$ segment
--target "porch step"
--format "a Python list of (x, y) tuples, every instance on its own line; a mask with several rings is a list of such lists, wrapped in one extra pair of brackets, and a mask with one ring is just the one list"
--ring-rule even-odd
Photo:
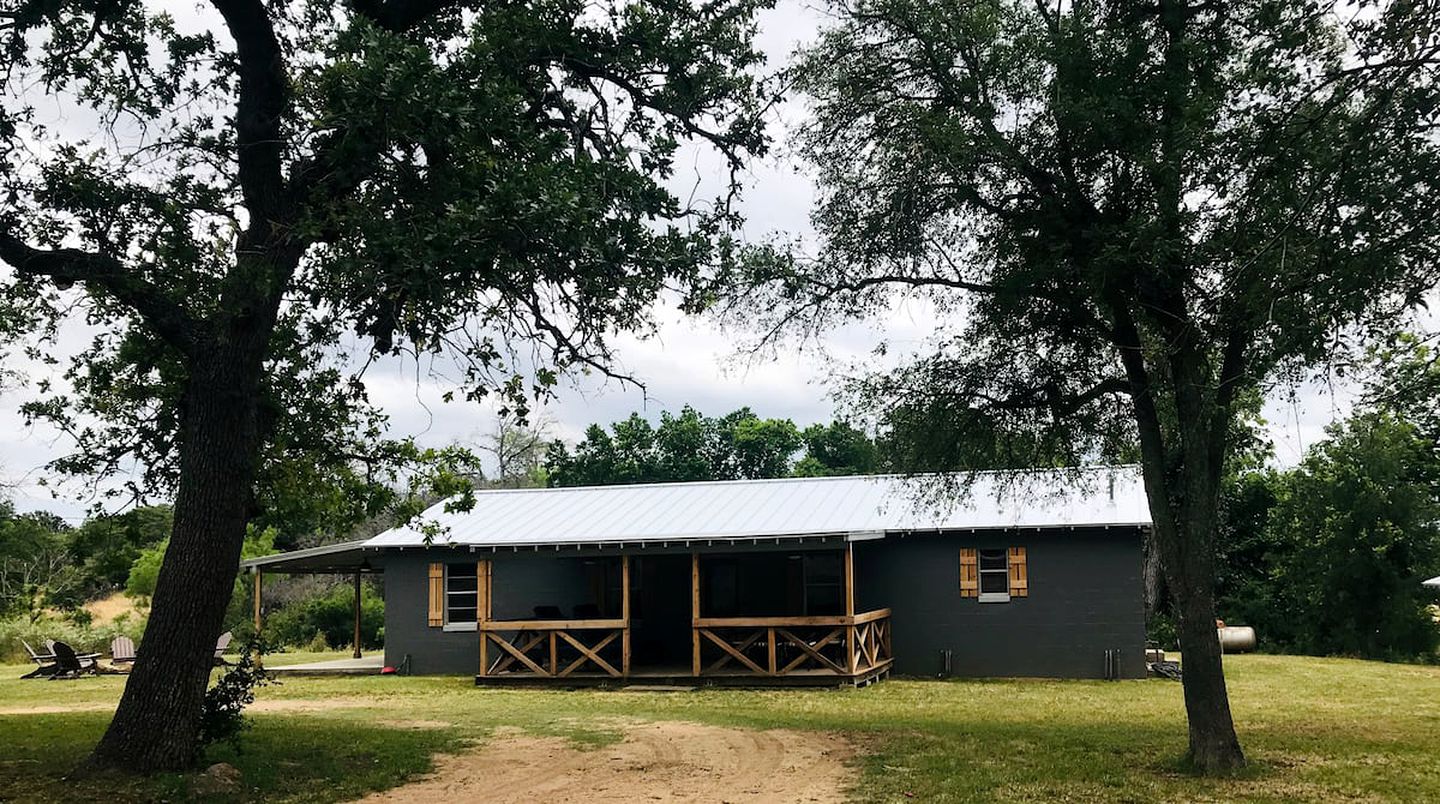
[(623, 691), (644, 692), (692, 692), (698, 690), (699, 687), (692, 685), (660, 684), (630, 684), (619, 688)]

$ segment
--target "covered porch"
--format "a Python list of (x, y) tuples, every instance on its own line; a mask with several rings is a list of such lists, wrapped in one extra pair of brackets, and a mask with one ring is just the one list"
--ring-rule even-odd
[[(566, 618), (559, 606), (536, 600), (529, 606), (531, 617), (496, 616), (496, 596), (506, 598), (506, 614), (513, 614), (525, 581), (503, 557), (479, 559), (475, 565), (475, 626), (480, 644), (476, 684), (610, 684), (637, 681), (676, 684), (792, 685), (864, 685), (884, 677), (892, 665), (890, 610), (856, 611), (855, 554), (849, 541), (753, 543), (749, 544), (708, 545), (705, 549), (623, 548), (601, 555), (536, 557), (573, 578), (584, 576), (582, 602)], [(578, 563), (583, 573), (566, 572), (558, 562)]]

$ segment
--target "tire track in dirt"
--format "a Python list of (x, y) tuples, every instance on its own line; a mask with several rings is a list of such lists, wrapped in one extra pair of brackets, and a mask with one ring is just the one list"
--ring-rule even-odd
[(625, 736), (619, 743), (585, 751), (564, 738), (528, 735), (504, 729), (474, 751), (437, 757), (435, 771), (415, 782), (365, 798), (363, 802), (498, 801), (538, 804), (559, 801), (612, 802), (656, 801), (719, 804), (723, 802), (811, 802), (827, 804), (842, 803), (857, 774), (847, 763), (855, 754), (849, 743), (831, 734), (789, 731), (753, 731), (679, 722), (629, 723), (621, 727)]

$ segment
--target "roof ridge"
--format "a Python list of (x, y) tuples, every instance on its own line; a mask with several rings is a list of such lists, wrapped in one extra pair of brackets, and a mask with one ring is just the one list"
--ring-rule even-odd
[(966, 470), (941, 472), (861, 474), (815, 476), (792, 476), (773, 478), (751, 478), (621, 483), (572, 486), (475, 489), (473, 493), (480, 495), (555, 492), (571, 492), (589, 490), (610, 490), (640, 487), (651, 488), (685, 486), (713, 486), (717, 485), (768, 484), (821, 481), (899, 479), (909, 480), (950, 476), (983, 476), (1003, 474), (1030, 474), (1135, 469), (1139, 469), (1139, 464), (1092, 464), (1083, 466), (1012, 469)]

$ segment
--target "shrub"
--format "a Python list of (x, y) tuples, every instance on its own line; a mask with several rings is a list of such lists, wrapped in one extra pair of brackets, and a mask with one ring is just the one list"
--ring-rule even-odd
[[(269, 615), (265, 625), (266, 637), (275, 644), (316, 649), (317, 645), (323, 648), (336, 648), (349, 645), (353, 642), (353, 588), (345, 584), (338, 584), (325, 592), (290, 605)], [(368, 583), (362, 586), (361, 611), (361, 642), (363, 648), (377, 648), (383, 645), (384, 605), (383, 597)]]
[(254, 688), (271, 683), (271, 678), (261, 666), (258, 660), (268, 649), (259, 639), (252, 639), (243, 646), (234, 665), (227, 670), (205, 694), (199, 733), (198, 750), (202, 752), (216, 742), (227, 741), (239, 751), (238, 737), (251, 725), (243, 714), (245, 707), (254, 702)]
[(32, 623), (26, 616), (0, 620), (0, 661), (16, 663), (29, 661), (22, 640), (39, 650), (47, 639), (65, 642), (80, 652), (95, 652), (108, 654), (111, 641), (118, 636), (127, 636), (139, 643), (146, 619), (122, 617), (111, 623), (102, 625), (81, 624), (65, 617), (44, 616)]

